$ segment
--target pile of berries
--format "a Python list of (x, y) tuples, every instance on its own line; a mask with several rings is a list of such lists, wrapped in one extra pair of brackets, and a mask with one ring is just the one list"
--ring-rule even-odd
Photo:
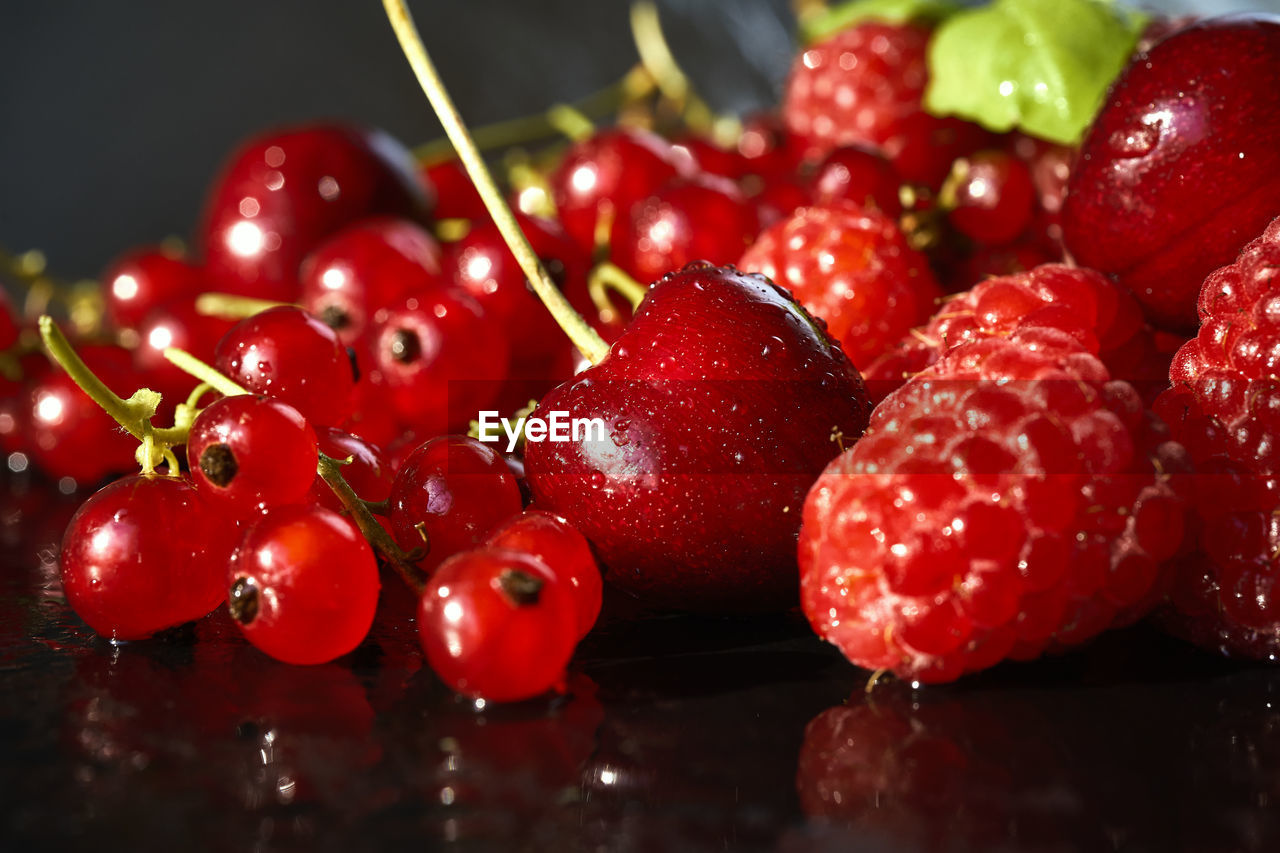
[[(728, 135), (692, 120), (586, 129), (512, 172), (508, 197), (531, 254), (505, 240), (501, 204), (453, 158), (421, 161), (377, 131), (335, 124), (270, 131), (242, 145), (215, 180), (190, 253), (148, 247), (125, 254), (101, 278), (105, 323), (72, 348), (46, 317), (39, 332), (64, 373), (31, 358), (13, 308), (0, 305), (0, 348), (21, 379), (4, 379), (0, 450), (84, 487), (141, 466), (88, 498), (67, 529), (61, 555), (63, 590), (74, 611), (102, 637), (134, 641), (226, 606), (251, 644), (289, 664), (329, 662), (360, 645), (377, 614), (381, 561), (419, 593), (417, 628), (428, 663), (455, 690), (488, 700), (520, 700), (554, 689), (601, 609), (603, 580), (654, 605), (713, 613), (802, 607), (815, 630), (859, 666), (932, 682), (1073, 645), (1149, 614), (1195, 642), (1259, 658), (1280, 653), (1276, 366), (1280, 359), (1280, 148), (1280, 19), (1257, 16), (1196, 23), (1150, 22), (1082, 0), (1126, 68), (1109, 88), (1077, 90), (1069, 74), (1052, 74), (1074, 132), (1028, 113), (1019, 120), (937, 103), (949, 29), (1021, 2), (998, 0), (991, 8), (944, 15), (929, 2), (867, 17), (843, 12), (798, 52), (779, 109), (745, 118)], [(464, 433), (486, 410), (527, 417), (524, 446), (512, 453)], [(602, 434), (545, 441), (531, 426), (557, 414), (603, 423)], [(1001, 82), (991, 97), (1005, 109), (1021, 83)], [(538, 262), (555, 292), (535, 295)]]

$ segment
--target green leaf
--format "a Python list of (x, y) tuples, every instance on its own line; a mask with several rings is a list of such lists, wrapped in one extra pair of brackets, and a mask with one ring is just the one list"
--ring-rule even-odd
[(937, 29), (929, 48), (930, 79), (925, 95), (925, 108), (936, 115), (958, 115), (1000, 132), (1018, 128), (1034, 136), (1065, 144), (1077, 144), (1100, 106), (1107, 89), (1125, 65), (1148, 18), (1142, 13), (1121, 9), (1106, 0), (996, 0), (990, 6), (954, 14)]
[(874, 20), (894, 24), (902, 24), (910, 22), (937, 23), (953, 13), (960, 7), (950, 0), (850, 0), (850, 1), (825, 8), (810, 17), (804, 18), (800, 23), (802, 41), (810, 43), (823, 39), (841, 30), (866, 20)]

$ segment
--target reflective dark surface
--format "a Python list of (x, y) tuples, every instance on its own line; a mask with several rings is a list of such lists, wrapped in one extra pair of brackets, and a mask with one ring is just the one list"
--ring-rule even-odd
[(729, 620), (636, 614), (619, 603), (579, 650), (564, 697), (514, 706), (479, 708), (455, 697), (423, 669), (409, 618), (413, 602), (388, 575), (376, 631), (354, 654), (327, 666), (290, 668), (267, 659), (242, 640), (223, 612), (157, 638), (116, 648), (96, 638), (64, 607), (58, 587), (55, 547), (76, 500), (10, 479), (0, 500), (0, 787), (5, 793), (0, 849), (131, 849), (372, 850), (404, 847), (521, 850), (1274, 850), (1280, 842), (1280, 668), (1228, 663), (1141, 628), (1115, 634), (1073, 654), (1033, 664), (1006, 665), (955, 686), (919, 690), (889, 681), (865, 692), (866, 677), (814, 638), (796, 616)]

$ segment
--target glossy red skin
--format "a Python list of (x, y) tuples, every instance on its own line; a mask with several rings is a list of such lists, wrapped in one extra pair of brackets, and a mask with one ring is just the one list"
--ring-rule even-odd
[(1002, 245), (1013, 241), (1031, 224), (1036, 201), (1035, 190), (1029, 166), (1013, 155), (999, 150), (983, 150), (955, 161), (951, 173), (943, 187), (944, 204), (948, 209), (948, 220), (956, 230), (984, 246)]
[(209, 284), (213, 289), (284, 301), (297, 299), (299, 264), (321, 241), (357, 220), (376, 215), (400, 216), (425, 222), (432, 202), (417, 175), (411, 153), (382, 131), (337, 124), (320, 124), (274, 131), (250, 140), (235, 151), (211, 189), (197, 243), (202, 247)]
[(345, 346), (359, 346), (375, 313), (404, 299), (416, 292), (443, 285), (446, 280), (442, 267), (443, 255), (439, 242), (422, 226), (412, 221), (383, 217), (361, 221), (342, 230), (316, 248), (302, 265), (300, 306), (333, 327)]
[[(312, 486), (318, 461), (317, 440), (313, 429), (294, 408), (274, 398), (250, 395), (221, 398), (208, 405), (193, 421), (187, 443), (187, 460), (196, 488), (210, 501), (239, 516), (247, 516), (273, 506), (303, 501)], [(239, 468), (226, 485), (215, 485), (200, 467), (201, 456), (209, 446), (220, 443), (228, 446)]]
[(436, 219), (482, 219), (488, 216), (487, 208), (461, 162), (455, 158), (420, 167), (420, 173), (434, 188), (436, 196), (434, 215)]
[[(387, 499), (390, 493), (393, 475), (385, 453), (378, 447), (356, 436), (336, 428), (320, 426), (316, 430), (318, 451), (342, 463), (341, 472), (343, 477), (360, 499), (376, 503)], [(345, 508), (332, 489), (317, 473), (310, 492), (310, 498), (320, 505), (339, 513), (345, 512)]]
[(572, 239), (588, 254), (594, 249), (597, 223), (601, 216), (617, 218), (672, 178), (692, 171), (692, 162), (667, 142), (651, 132), (635, 128), (618, 127), (602, 130), (570, 146), (549, 179), (559, 218)]
[(1195, 329), (1199, 288), (1209, 272), (1226, 264), (1280, 212), (1280, 70), (1280, 17), (1256, 15), (1211, 19), (1179, 31), (1136, 58), (1113, 86), (1085, 141), (1070, 180), (1062, 221), (1066, 246), (1078, 263), (1109, 273), (1135, 292), (1152, 322), (1174, 329)]
[[(108, 475), (127, 472), (136, 469), (135, 452), (139, 442), (127, 433), (59, 368), (43, 374), (30, 385), (15, 422), (26, 427), (25, 445), (38, 467), (53, 478), (71, 477), (81, 486), (92, 485)], [(78, 354), (98, 377), (117, 394), (127, 398), (138, 387), (138, 376), (131, 366), (129, 353), (120, 347), (95, 345), (77, 348)]]
[(65, 531), (60, 557), (64, 592), (71, 607), (95, 632), (108, 639), (129, 640), (144, 638), (163, 629), (205, 616), (224, 599), (225, 566), (235, 540), (231, 521), (206, 504), (186, 478), (136, 475), (118, 480), (91, 496), (77, 512)]
[(161, 247), (146, 247), (131, 251), (113, 262), (102, 275), (102, 284), (107, 319), (117, 328), (136, 328), (154, 308), (182, 296), (194, 297), (203, 290), (203, 276), (201, 270), (178, 254)]
[(344, 430), (379, 448), (388, 449), (406, 431), (399, 419), (384, 399), (383, 390), (366, 373), (355, 384), (352, 397), (352, 412), (339, 426)]
[(873, 206), (892, 218), (902, 213), (900, 193), (902, 182), (892, 165), (881, 153), (871, 147), (852, 145), (833, 149), (817, 167), (813, 180), (812, 197), (819, 204), (849, 201), (861, 207)]
[(784, 290), (757, 276), (696, 265), (655, 283), (634, 319), (603, 361), (543, 397), (536, 416), (564, 410), (570, 418), (599, 417), (607, 424), (604, 441), (529, 442), (525, 452), (526, 475), (537, 506), (562, 516), (593, 544), (610, 582), (655, 604), (687, 610), (718, 611), (782, 609), (794, 603), (797, 593), (795, 545), (803, 496), (826, 462), (838, 452), (833, 429), (850, 441), (865, 427), (869, 404), (857, 372), (818, 322), (809, 317)]
[(247, 530), (224, 577), (233, 587), (239, 579), (249, 578), (258, 591), (257, 614), (249, 621), (236, 623), (254, 646), (272, 657), (290, 664), (323, 664), (353, 650), (367, 635), (375, 614), (380, 586), (376, 559), (370, 546), (351, 523), (329, 510), (312, 504), (277, 507)]
[[(473, 223), (465, 236), (449, 246), (444, 265), (454, 284), (472, 296), (496, 326), (495, 331), (508, 341), (512, 357), (499, 410), (510, 412), (522, 407), (551, 386), (572, 375), (576, 352), (554, 319), (533, 292), (524, 273), (506, 245), (495, 224), (487, 218)], [(556, 221), (517, 213), (517, 221), (554, 282), (562, 288), (585, 288), (591, 260)]]
[(163, 349), (171, 347), (183, 350), (208, 364), (213, 361), (217, 343), (234, 324), (233, 320), (202, 314), (195, 309), (195, 295), (185, 295), (160, 305), (151, 310), (138, 328), (140, 342), (134, 353), (134, 361), (144, 383), (164, 396), (164, 402), (169, 408), (183, 401), (199, 382), (163, 356)]
[(423, 547), (424, 542), (416, 526), (423, 524), (430, 544), (427, 553), (419, 563), (426, 569), (433, 568), (452, 555), (480, 544), (493, 530), (522, 510), (522, 503), (517, 483), (502, 457), (488, 446), (468, 437), (455, 435), (438, 437), (422, 444), (408, 456), (396, 472), (389, 497), (390, 517), (397, 542), (407, 551)]
[(702, 174), (692, 177), (673, 180), (630, 208), (630, 212), (615, 219), (611, 240), (611, 256), (615, 263), (644, 285), (697, 260), (721, 264), (734, 262), (759, 231), (759, 220), (755, 205), (748, 201), (733, 182), (718, 176)]
[(337, 424), (350, 413), (355, 380), (351, 358), (333, 330), (310, 314), (294, 306), (277, 306), (258, 313), (239, 322), (223, 336), (215, 348), (215, 364), (219, 370), (252, 393), (272, 396), (294, 407), (309, 422), (316, 426)]
[(573, 593), (577, 613), (578, 639), (584, 637), (596, 623), (602, 604), (602, 577), (587, 540), (564, 520), (550, 513), (531, 508), (502, 526), (489, 537), (486, 545), (526, 554), (540, 561), (567, 583)]
[(7, 349), (17, 341), (20, 329), (19, 318), (7, 293), (0, 286), (0, 350)]
[[(467, 293), (455, 288), (425, 290), (390, 308), (379, 311), (370, 330), (368, 362), (371, 380), (383, 389), (385, 403), (391, 406), (403, 423), (428, 435), (440, 435), (452, 428), (462, 429), (496, 398), (509, 364), (508, 343), (497, 333), (482, 309)], [(395, 343), (406, 334), (416, 341), (417, 350), (397, 356)]]
[[(419, 636), (424, 653), (438, 677), (457, 692), (491, 701), (517, 701), (532, 698), (560, 686), (577, 640), (574, 602), (566, 585), (541, 562), (517, 552), (488, 548), (459, 554), (441, 565), (422, 594), (418, 616)], [(536, 603), (518, 604), (501, 592), (499, 578), (504, 570), (517, 570), (543, 582)]]

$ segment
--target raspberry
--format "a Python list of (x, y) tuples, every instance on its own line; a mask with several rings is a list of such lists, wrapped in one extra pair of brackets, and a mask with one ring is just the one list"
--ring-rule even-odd
[(802, 606), (815, 630), (858, 665), (926, 682), (949, 681), (1007, 658), (1028, 659), (1048, 649), (1077, 643), (1139, 614), (1156, 593), (1161, 566), (1181, 545), (1183, 505), (1165, 472), (1184, 468), (1180, 446), (1162, 443), (1133, 386), (1111, 379), (1103, 364), (1063, 330), (1036, 328), (959, 345), (876, 407), (865, 437), (830, 464), (806, 498), (799, 550)]
[(1039, 327), (1061, 330), (1102, 361), (1113, 376), (1133, 383), (1145, 392), (1155, 384), (1150, 397), (1166, 386), (1167, 355), (1162, 360), (1151, 330), (1143, 324), (1141, 311), (1134, 297), (1095, 271), (1058, 264), (1045, 264), (1023, 273), (988, 279), (945, 301), (927, 324), (906, 334), (899, 343), (862, 370), (874, 399), (879, 399), (901, 385), (907, 378), (937, 361), (947, 350), (966, 342), (992, 337), (1008, 337), (1023, 329)]
[(990, 137), (971, 123), (933, 116), (923, 111), (922, 98), (928, 78), (926, 51), (932, 30), (924, 26), (865, 22), (843, 30), (799, 53), (792, 67), (781, 107), (786, 128), (809, 141), (811, 158), (820, 159), (836, 147), (861, 144), (876, 147), (889, 158), (905, 180), (937, 187), (945, 177), (954, 158), (977, 148)]
[(923, 255), (911, 248), (893, 220), (879, 211), (842, 202), (831, 205), (802, 208), (764, 231), (741, 257), (738, 266), (746, 272), (760, 272), (791, 291), (810, 313), (826, 322), (829, 331), (860, 370), (893, 343), (926, 318), (941, 292)]
[(1174, 386), (1157, 400), (1156, 407), (1194, 459), (1198, 476), (1194, 512), (1200, 528), (1200, 555), (1181, 562), (1164, 622), (1176, 633), (1199, 644), (1230, 654), (1273, 659), (1280, 655), (1280, 596), (1275, 588), (1280, 582), (1280, 485), (1280, 448), (1275, 439), (1280, 432), (1280, 283), (1280, 217), (1231, 264), (1209, 275), (1199, 294), (1200, 332), (1177, 351), (1169, 374)]

